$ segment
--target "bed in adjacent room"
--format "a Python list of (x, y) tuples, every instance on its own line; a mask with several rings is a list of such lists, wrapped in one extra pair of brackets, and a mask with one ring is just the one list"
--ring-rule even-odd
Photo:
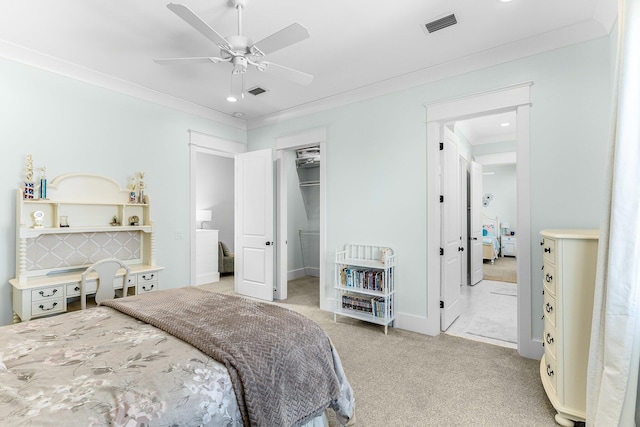
[(498, 217), (492, 218), (483, 215), (483, 260), (487, 260), (494, 264), (500, 252), (500, 244), (499, 237), (500, 225)]
[(318, 325), (300, 314), (276, 305), (186, 287), (106, 301), (98, 307), (0, 327), (0, 417), (6, 425), (122, 426), (126, 425), (223, 426), (326, 425), (325, 409), (332, 408), (343, 425), (353, 416), (354, 398), (336, 350)]

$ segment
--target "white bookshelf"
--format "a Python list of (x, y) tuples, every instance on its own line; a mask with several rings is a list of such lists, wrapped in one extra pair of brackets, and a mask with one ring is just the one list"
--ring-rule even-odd
[(396, 256), (389, 247), (347, 244), (344, 250), (336, 252), (334, 289), (335, 295), (334, 322), (338, 315), (357, 319), (377, 324), (384, 326), (385, 335), (395, 319), (395, 276)]

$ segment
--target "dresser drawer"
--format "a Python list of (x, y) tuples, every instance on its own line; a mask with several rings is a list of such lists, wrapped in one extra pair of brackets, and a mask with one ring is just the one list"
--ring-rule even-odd
[(556, 313), (557, 309), (556, 304), (556, 298), (548, 292), (545, 292), (544, 297), (544, 303), (543, 307), (545, 319), (549, 321), (553, 327), (556, 327)]
[(31, 291), (31, 299), (33, 302), (38, 301), (45, 300), (53, 298), (63, 298), (63, 293), (64, 285), (59, 285), (61, 286), (52, 287), (41, 289)]
[[(78, 283), (73, 283), (65, 285), (66, 287), (66, 296), (69, 297), (80, 296), (80, 287), (81, 285), (79, 281)], [(97, 290), (97, 280), (90, 280), (85, 283), (86, 289), (86, 294), (91, 295), (89, 294), (94, 294)]]
[(137, 275), (137, 285), (149, 282), (157, 282), (158, 280), (158, 276), (159, 276), (158, 272), (152, 272), (148, 273), (142, 273)]
[(158, 282), (148, 282), (146, 283), (138, 283), (137, 288), (137, 294), (147, 293), (148, 292), (157, 291), (158, 289)]
[(31, 317), (41, 316), (65, 311), (64, 302), (64, 298), (60, 297), (61, 298), (50, 298), (36, 302), (32, 302), (32, 310)]
[(550, 292), (554, 295), (556, 295), (556, 272), (555, 265), (545, 261), (544, 265), (543, 276), (543, 281), (545, 289)]
[(558, 338), (556, 328), (547, 320), (545, 323), (545, 327), (543, 339), (544, 343), (545, 351), (549, 352), (555, 358), (557, 358), (557, 342)]
[(545, 352), (543, 363), (541, 367), (541, 376), (547, 379), (548, 383), (553, 390), (553, 394), (557, 394), (557, 378), (559, 374), (556, 369), (558, 368), (556, 359), (548, 352)]
[(556, 256), (556, 244), (555, 240), (547, 237), (543, 238), (543, 254), (544, 260), (555, 264)]

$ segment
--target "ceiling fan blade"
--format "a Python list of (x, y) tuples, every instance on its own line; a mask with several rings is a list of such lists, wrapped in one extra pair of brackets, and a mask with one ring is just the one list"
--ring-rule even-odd
[(309, 74), (293, 69), (277, 64), (272, 63), (268, 62), (262, 62), (259, 69), (261, 69), (265, 72), (271, 74), (281, 77), (301, 85), (309, 85), (313, 80), (313, 76)]
[(185, 57), (183, 58), (162, 58), (154, 59), (153, 61), (159, 64), (167, 65), (168, 64), (181, 64), (204, 63), (217, 63), (222, 61), (222, 58), (212, 57)]
[(254, 44), (253, 47), (265, 55), (297, 43), (310, 37), (309, 32), (307, 28), (298, 23), (293, 23), (287, 27), (269, 36)]
[(228, 46), (229, 42), (199, 17), (190, 9), (186, 6), (181, 4), (169, 3), (167, 7), (186, 22), (211, 41), (218, 45), (224, 45)]

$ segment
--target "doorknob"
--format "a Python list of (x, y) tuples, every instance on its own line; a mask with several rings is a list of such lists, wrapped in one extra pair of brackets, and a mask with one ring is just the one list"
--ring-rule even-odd
[(268, 246), (272, 245), (273, 243), (274, 242), (267, 241), (266, 244)]

